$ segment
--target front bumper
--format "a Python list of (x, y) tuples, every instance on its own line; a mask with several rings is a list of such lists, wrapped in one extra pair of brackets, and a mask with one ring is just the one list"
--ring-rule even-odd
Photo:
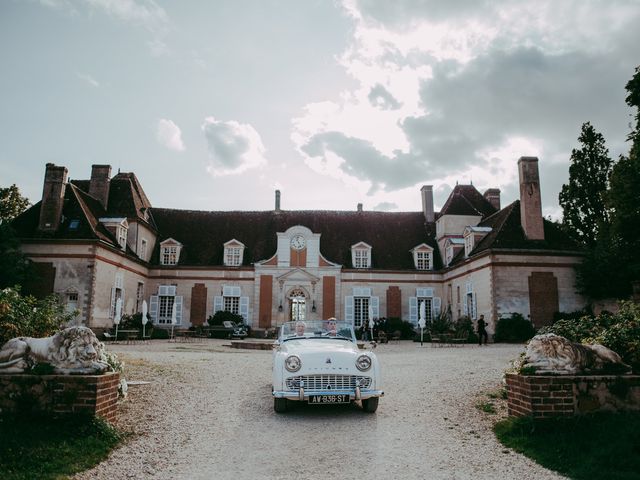
[(380, 397), (384, 396), (384, 390), (375, 390), (361, 389), (357, 387), (353, 390), (348, 391), (342, 390), (305, 390), (303, 386), (296, 391), (289, 390), (285, 391), (272, 391), (274, 398), (285, 398), (289, 400), (300, 401), (308, 401), (310, 396), (319, 395), (341, 395), (348, 394), (351, 401), (354, 401), (366, 399), (374, 397)]

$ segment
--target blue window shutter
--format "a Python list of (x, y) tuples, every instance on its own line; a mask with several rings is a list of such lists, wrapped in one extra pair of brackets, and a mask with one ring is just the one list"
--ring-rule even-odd
[(411, 323), (417, 324), (418, 320), (418, 304), (417, 297), (410, 297), (409, 300), (409, 319)]
[(151, 320), (153, 324), (157, 324), (158, 322), (158, 296), (153, 294), (150, 298), (150, 302), (149, 315), (151, 316)]
[(183, 296), (175, 296), (176, 312), (176, 321), (178, 325), (182, 325), (182, 316), (183, 300)]
[(473, 311), (472, 314), (472, 318), (475, 319), (477, 318), (477, 302), (476, 295), (474, 292), (472, 295), (472, 307)]
[(345, 299), (345, 319), (343, 319), (347, 322), (353, 323), (354, 321), (354, 297), (352, 296), (346, 296)]
[(243, 317), (244, 321), (244, 323), (248, 324), (249, 322), (249, 297), (240, 297), (239, 306), (239, 314)]
[(214, 299), (213, 310), (213, 314), (214, 314), (219, 311), (223, 310), (223, 297), (221, 296), (215, 296)]
[(441, 312), (441, 298), (439, 297), (434, 297), (432, 307), (433, 305), (433, 318), (435, 318), (439, 316)]
[(379, 297), (372, 297), (374, 296), (370, 297), (370, 304), (372, 308), (373, 318), (380, 318), (379, 309)]

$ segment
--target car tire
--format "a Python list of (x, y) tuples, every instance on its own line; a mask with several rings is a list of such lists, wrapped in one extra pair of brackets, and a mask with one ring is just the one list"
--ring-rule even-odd
[(287, 399), (285, 398), (274, 398), (274, 408), (275, 412), (280, 413), (285, 413), (287, 410)]
[(366, 399), (362, 400), (362, 407), (365, 412), (370, 413), (375, 413), (378, 407), (379, 399), (378, 397), (373, 397)]

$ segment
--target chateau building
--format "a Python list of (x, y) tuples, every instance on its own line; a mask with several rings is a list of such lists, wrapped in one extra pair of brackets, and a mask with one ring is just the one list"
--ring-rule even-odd
[(297, 211), (280, 209), (280, 192), (276, 192), (273, 211), (192, 211), (153, 207), (134, 173), (118, 173), (112, 177), (110, 165), (93, 165), (90, 180), (68, 180), (66, 167), (47, 164), (42, 199), (13, 221), (24, 252), (38, 268), (37, 293), (58, 293), (70, 309), (78, 309), (77, 322), (98, 330), (112, 327), (116, 301), (121, 298), (124, 314), (139, 312), (145, 299), (155, 325), (170, 325), (174, 303), (180, 328), (201, 325), (219, 309), (240, 314), (253, 329), (270, 329), (292, 319), (319, 319), (334, 316), (359, 326), (368, 318), (397, 317), (416, 323), (423, 302), (429, 319), (448, 311), (454, 320), (466, 314), (474, 320), (483, 313), (492, 333), (499, 318), (517, 311), (539, 326), (550, 322), (555, 311), (572, 311), (582, 308), (586, 301), (576, 292), (574, 266), (582, 259), (574, 244), (552, 223), (542, 218), (538, 163), (535, 157), (519, 158), (520, 199), (501, 209), (499, 189), (490, 189), (482, 194), (472, 185), (456, 185), (440, 212), (435, 212), (431, 185), (420, 190), (421, 212), (365, 212), (360, 204), (355, 211)]

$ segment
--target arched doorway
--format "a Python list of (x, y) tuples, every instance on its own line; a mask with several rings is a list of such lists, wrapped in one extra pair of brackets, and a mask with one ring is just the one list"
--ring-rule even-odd
[(305, 292), (301, 289), (297, 288), (297, 289), (292, 290), (289, 296), (289, 302), (290, 308), (289, 317), (291, 321), (302, 321), (306, 320), (307, 313), (306, 304), (306, 297)]

